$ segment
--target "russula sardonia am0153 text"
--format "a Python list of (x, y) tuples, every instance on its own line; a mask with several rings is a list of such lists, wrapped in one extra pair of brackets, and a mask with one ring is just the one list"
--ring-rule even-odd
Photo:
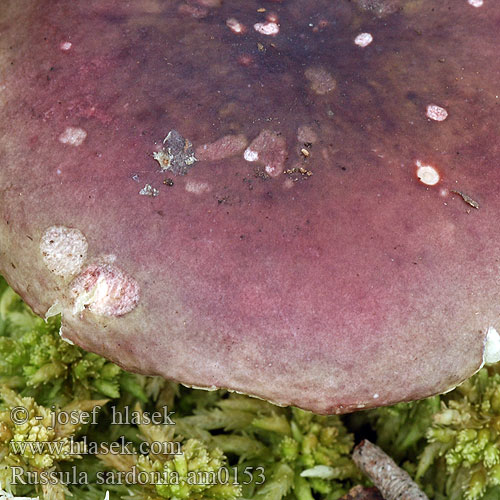
[(226, 388), (321, 412), (343, 412), (423, 397), (448, 390), (478, 370), (484, 361), (499, 358), (492, 344), (498, 337), (500, 305), (499, 88), (498, 32), (500, 5), (495, 1), (449, 0), (284, 0), (280, 1), (194, 0), (85, 0), (3, 0), (0, 6), (0, 204), (0, 271), (38, 314), (62, 312), (63, 335), (87, 349), (102, 354), (130, 370), (169, 377), (189, 385)]

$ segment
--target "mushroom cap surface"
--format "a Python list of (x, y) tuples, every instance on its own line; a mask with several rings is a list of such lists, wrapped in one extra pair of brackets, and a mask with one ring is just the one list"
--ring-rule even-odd
[(248, 1), (232, 0), (86, 0), (2, 0), (0, 14), (0, 271), (38, 314), (62, 312), (62, 334), (84, 348), (106, 356), (128, 370), (165, 376), (191, 386), (229, 389), (323, 413), (338, 413), (420, 398), (449, 390), (481, 368), (487, 336), (500, 328), (500, 150), (498, 27), (500, 23), (500, 4), (491, 0), (316, 0)]

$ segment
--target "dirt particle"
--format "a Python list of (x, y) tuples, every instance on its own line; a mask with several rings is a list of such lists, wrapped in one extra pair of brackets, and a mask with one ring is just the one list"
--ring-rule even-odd
[(284, 170), (284, 174), (288, 176), (291, 180), (295, 182), (299, 180), (300, 179), (306, 179), (310, 178), (313, 174), (313, 172), (305, 167), (297, 166), (292, 168)]
[(157, 197), (159, 194), (159, 190), (153, 187), (149, 184), (146, 184), (139, 192), (140, 195), (144, 196)]
[(162, 171), (170, 171), (177, 175), (185, 175), (197, 160), (194, 153), (192, 143), (175, 130), (171, 130), (164, 140), (162, 150), (153, 154), (154, 159), (158, 162)]
[(460, 191), (456, 190), (452, 190), (451, 192), (457, 194), (462, 198), (464, 202), (476, 209), (479, 209), (480, 207), (479, 203), (466, 194)]

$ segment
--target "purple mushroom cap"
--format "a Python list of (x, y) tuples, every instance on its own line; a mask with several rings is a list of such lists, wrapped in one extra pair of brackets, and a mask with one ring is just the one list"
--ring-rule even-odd
[(498, 56), (500, 4), (493, 0), (244, 0), (2, 0), (0, 11), (0, 271), (39, 315), (62, 313), (62, 335), (130, 370), (167, 377), (191, 386), (229, 389), (323, 413), (340, 413), (424, 397), (451, 389), (480, 368), (485, 361), (496, 361), (500, 324), (500, 60)]

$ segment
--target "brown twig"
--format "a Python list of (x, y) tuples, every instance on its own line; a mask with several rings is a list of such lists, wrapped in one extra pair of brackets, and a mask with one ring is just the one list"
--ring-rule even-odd
[(352, 459), (360, 469), (372, 480), (374, 484), (380, 491), (385, 500), (428, 500), (428, 498), (418, 487), (413, 481), (407, 472), (402, 469), (381, 449), (367, 440), (363, 440), (354, 450)]
[(457, 194), (462, 197), (463, 201), (474, 208), (479, 209), (479, 203), (466, 194), (460, 191), (456, 190), (452, 190), (451, 192)]

